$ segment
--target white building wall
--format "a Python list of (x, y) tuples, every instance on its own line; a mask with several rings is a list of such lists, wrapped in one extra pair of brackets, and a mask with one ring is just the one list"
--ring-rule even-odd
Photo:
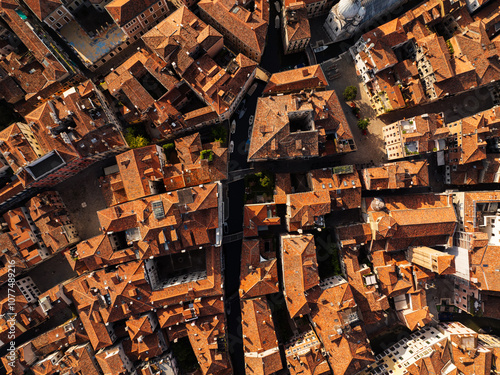
[(16, 281), (16, 284), (28, 302), (29, 303), (33, 303), (37, 301), (38, 300), (38, 296), (41, 294), (40, 291), (33, 281), (31, 277), (26, 277), (24, 278)]

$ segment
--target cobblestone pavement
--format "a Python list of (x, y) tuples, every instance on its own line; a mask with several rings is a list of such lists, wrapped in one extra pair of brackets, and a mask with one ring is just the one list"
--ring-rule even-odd
[[(350, 126), (358, 150), (343, 157), (343, 164), (367, 164), (371, 162), (378, 164), (386, 162), (385, 150), (382, 135), (382, 127), (386, 125), (375, 117), (375, 113), (369, 104), (369, 100), (361, 85), (356, 73), (354, 65), (350, 55), (346, 53), (336, 60), (329, 60), (321, 65), (329, 81), (328, 89), (332, 89), (336, 91)], [(367, 135), (363, 136), (361, 131), (357, 126), (358, 119), (353, 115), (350, 106), (343, 99), (343, 92), (346, 87), (351, 85), (358, 87), (358, 95), (355, 101), (356, 105), (360, 108), (360, 118), (369, 118), (370, 122)], [(337, 70), (341, 75), (335, 79), (329, 79), (333, 74), (333, 70), (326, 70), (334, 64)]]
[(63, 253), (59, 252), (51, 258), (45, 261), (22, 276), (30, 276), (39, 289), (42, 294), (56, 285), (77, 276), (77, 273), (72, 270)]
[(99, 185), (99, 177), (103, 175), (103, 168), (117, 163), (114, 156), (102, 161), (97, 162), (78, 174), (61, 183), (55, 188), (60, 194), (68, 210), (71, 221), (75, 226), (81, 239), (84, 240), (100, 234), (97, 212), (107, 207)]

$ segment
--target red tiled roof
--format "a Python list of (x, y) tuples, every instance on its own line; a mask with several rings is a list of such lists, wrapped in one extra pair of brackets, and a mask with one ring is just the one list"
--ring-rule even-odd
[(151, 0), (144, 0), (140, 1), (134, 0), (113, 0), (105, 6), (106, 9), (118, 25), (122, 26), (134, 18), (138, 16), (151, 6), (159, 1)]
[(61, 1), (57, 0), (26, 0), (26, 4), (33, 12), (38, 18), (41, 22), (62, 5)]
[(308, 300), (311, 306), (311, 318), (315, 325), (315, 329), (329, 355), (328, 360), (334, 374), (346, 375), (356, 373), (374, 361), (363, 325), (357, 325), (347, 334), (343, 329), (348, 323), (348, 317), (353, 313), (357, 313), (356, 303), (354, 300), (352, 291), (348, 283), (341, 278), (325, 280), (324, 286), (314, 288), (308, 295)]
[(66, 207), (58, 193), (54, 191), (48, 191), (39, 194), (31, 199), (27, 205), (31, 218), (38, 229), (40, 230), (42, 239), (46, 246), (54, 253), (58, 251), (69, 247), (81, 241), (66, 211)]
[(126, 361), (130, 361), (124, 352), (123, 344), (119, 344), (112, 347), (104, 349), (96, 354), (96, 358), (104, 374), (105, 375), (124, 375), (128, 372), (127, 370), (127, 365)]
[(246, 373), (260, 375), (267, 375), (272, 374), (282, 369), (280, 354), (271, 311), (265, 298), (257, 298), (253, 299), (241, 299), (242, 331), (243, 343), (245, 355)]
[(310, 331), (293, 338), (292, 341), (285, 345), (285, 353), (288, 364), (288, 369), (291, 375), (323, 375), (330, 374), (331, 371), (327, 361), (322, 351), (322, 345), (314, 331)]
[[(145, 34), (142, 38), (147, 46), (166, 62), (171, 63), (174, 69), (199, 95), (203, 96), (204, 101), (219, 115), (227, 111), (238, 95), (240, 91), (256, 68), (257, 64), (241, 54), (237, 55), (235, 59), (226, 69), (222, 69), (212, 58), (223, 47), (222, 36), (199, 19), (184, 6), (174, 12), (152, 29)], [(207, 43), (212, 46), (209, 52), (198, 57), (195, 65), (194, 53), (200, 46)], [(213, 116), (212, 114), (203, 112), (204, 115)]]
[(428, 165), (427, 161), (403, 161), (399, 162), (385, 164), (379, 167), (373, 167), (364, 169), (360, 171), (364, 181), (365, 188), (368, 190), (391, 189), (407, 188), (417, 186), (429, 186)]
[(268, 24), (253, 13), (241, 6), (229, 0), (202, 0), (197, 4), (200, 8), (202, 17), (205, 13), (216, 22), (216, 28), (219, 27), (219, 31), (223, 34), (228, 34), (239, 40), (239, 42), (251, 49), (260, 55), (263, 53), (266, 41), (267, 31)]
[(162, 148), (156, 145), (152, 145), (144, 147), (133, 149), (116, 156), (116, 160), (120, 171), (121, 177), (125, 191), (129, 200), (133, 200), (153, 194), (154, 189), (153, 184), (162, 183), (163, 173), (163, 167), (166, 161)]
[[(295, 95), (273, 96), (259, 98), (256, 111), (255, 118), (248, 155), (248, 161), (255, 161), (311, 157), (315, 157), (352, 151), (349, 146), (343, 146), (342, 141), (352, 140), (352, 135), (348, 124), (337, 97), (334, 91), (322, 91), (299, 96)], [(291, 125), (290, 115), (297, 111), (304, 113), (310, 112), (312, 114), (313, 128), (306, 131), (295, 131)], [(335, 134), (338, 141), (335, 145), (328, 143), (324, 133)], [(320, 143), (328, 147), (324, 151), (320, 150)]]
[(318, 218), (331, 212), (331, 200), (328, 191), (321, 190), (317, 191), (291, 194), (287, 195), (287, 227), (289, 231), (296, 231), (296, 230), (313, 226)]
[(263, 91), (264, 94), (272, 94), (294, 92), (302, 90), (326, 88), (328, 86), (328, 82), (320, 65), (318, 64), (297, 69), (289, 70), (272, 74), (271, 77)]
[(240, 298), (251, 298), (279, 292), (278, 273), (278, 264), (276, 257), (266, 258), (262, 257), (269, 254), (264, 254), (263, 248), (264, 242), (262, 239), (246, 239), (243, 241), (240, 277), (240, 286), (239, 290)]
[(3, 154), (5, 159), (12, 170), (16, 173), (21, 170), (24, 165), (36, 160), (43, 153), (37, 149), (38, 143), (25, 135), (22, 130), (26, 128), (26, 124), (15, 123), (0, 132), (0, 149)]
[(339, 240), (343, 246), (347, 247), (357, 245), (365, 244), (372, 240), (372, 233), (370, 225), (367, 222), (362, 224), (358, 224), (346, 226), (340, 226), (336, 228), (336, 232)]
[[(206, 278), (199, 279), (195, 282), (190, 281), (168, 285), (161, 289), (152, 289), (145, 274), (143, 261), (132, 261), (116, 265), (113, 272), (108, 272), (104, 269), (98, 270), (90, 274), (83, 275), (71, 281), (64, 286), (65, 293), (73, 302), (79, 313), (94, 348), (101, 348), (112, 344), (104, 324), (115, 322), (131, 316), (136, 316), (167, 306), (193, 300), (198, 297), (222, 297), (222, 277), (220, 271), (220, 248), (210, 247), (204, 250), (206, 269)], [(103, 299), (109, 303), (102, 303)]]
[(338, 173), (334, 170), (327, 168), (320, 169), (309, 172), (309, 180), (314, 191), (329, 191), (332, 202), (332, 211), (336, 210), (340, 210), (360, 208), (361, 204), (361, 182), (358, 173), (353, 166), (352, 172), (343, 173), (345, 172)]
[(245, 237), (251, 237), (258, 236), (259, 227), (265, 226), (280, 225), (281, 221), (280, 217), (276, 214), (276, 205), (273, 203), (266, 203), (262, 204), (248, 204), (244, 206), (244, 210), (243, 229)]
[(315, 286), (319, 284), (318, 266), (316, 258), (316, 251), (313, 235), (302, 235), (292, 236), (289, 235), (285, 236), (281, 236), (282, 258), (283, 278), (283, 292), (291, 319), (310, 313), (310, 311), (307, 299), (307, 291)]
[(186, 331), (203, 374), (206, 375), (213, 374), (228, 375), (232, 373), (231, 363), (227, 352), (222, 352), (218, 350), (217, 338), (225, 338), (225, 325), (224, 314), (200, 318), (185, 326)]
[(370, 206), (373, 199), (366, 199), (365, 204), (369, 218), (369, 222), (373, 223), (372, 233), (373, 239), (371, 246), (373, 249), (402, 250), (410, 246), (433, 246), (439, 244), (445, 244), (454, 233), (457, 222), (454, 208), (448, 203), (444, 197), (429, 194), (427, 195), (415, 195), (410, 198), (402, 199), (398, 197), (385, 198), (386, 211), (376, 211)]
[[(308, 17), (308, 11), (304, 2), (300, 1), (286, 6), (284, 13), (284, 37), (287, 43), (297, 42), (305, 40), (309, 40), (311, 37), (311, 32)], [(293, 16), (289, 13), (294, 12)]]

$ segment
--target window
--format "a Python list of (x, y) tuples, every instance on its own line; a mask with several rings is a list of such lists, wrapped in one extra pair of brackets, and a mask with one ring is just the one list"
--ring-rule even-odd
[(57, 12), (58, 15), (62, 15), (64, 13), (62, 11), (58, 9)]
[(148, 20), (145, 20), (144, 23), (147, 24), (148, 24)]
[(49, 20), (53, 22), (54, 21), (56, 20), (51, 16), (50, 15)]
[(145, 18), (145, 14), (143, 14), (145, 13), (141, 14), (141, 18)]
[(154, 8), (152, 6), (150, 9), (150, 13), (153, 13), (154, 12)]
[(63, 26), (58, 22), (57, 21), (56, 25), (59, 29), (60, 28)]

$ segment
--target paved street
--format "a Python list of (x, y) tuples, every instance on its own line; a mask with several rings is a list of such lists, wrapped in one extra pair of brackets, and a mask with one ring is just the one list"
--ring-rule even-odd
[[(238, 295), (240, 271), (239, 266), (241, 258), (242, 240), (222, 245), (223, 249), (225, 264), (225, 292), (226, 304), (232, 306), (227, 311), (231, 311), (227, 318), (228, 332), (228, 344), (234, 370), (235, 374), (245, 374), (242, 340), (241, 337), (241, 314)], [(249, 124), (249, 117), (255, 114), (255, 110), (258, 98), (261, 94), (266, 84), (257, 80), (258, 86), (254, 93), (250, 98), (247, 94), (245, 106), (247, 109), (243, 117), (240, 120), (237, 112), (233, 118), (236, 122), (236, 132), (229, 137), (234, 143), (234, 152), (230, 155), (229, 172), (248, 168), (247, 155), (245, 151), (245, 147), (248, 140)], [(228, 197), (227, 202), (229, 205), (229, 216), (227, 220), (228, 228), (228, 234), (234, 234), (242, 231), (243, 226), (244, 184), (244, 180), (242, 179), (228, 184)], [(230, 299), (231, 295), (236, 297)]]
[(426, 291), (427, 306), (429, 306), (429, 312), (433, 315), (435, 320), (438, 320), (438, 312), (435, 304), (439, 304), (442, 298), (454, 299), (454, 287), (453, 282), (447, 279), (437, 278), (429, 282), (430, 286)]
[[(57, 185), (56, 189), (60, 194), (68, 210), (71, 221), (73, 222), (79, 235), (82, 240), (87, 239), (100, 234), (98, 221), (96, 212), (107, 207), (100, 188), (98, 178), (103, 175), (103, 168), (115, 164), (115, 157), (111, 157), (103, 161), (97, 162), (82, 172)], [(81, 205), (85, 203), (85, 208)]]
[[(444, 112), (446, 124), (490, 108), (494, 105), (492, 96), (485, 86), (472, 91), (449, 97), (424, 105), (402, 109), (384, 114), (377, 118), (375, 113), (370, 104), (369, 98), (362, 86), (359, 78), (356, 73), (350, 54), (346, 53), (339, 59), (329, 60), (321, 64), (327, 77), (331, 74), (328, 68), (334, 64), (342, 75), (338, 78), (333, 80), (329, 79), (328, 89), (334, 89), (338, 95), (353, 134), (358, 151), (347, 155), (342, 159), (344, 164), (366, 164), (371, 162), (378, 164), (387, 162), (382, 131), (383, 127), (404, 118), (408, 118), (427, 113)], [(358, 96), (354, 102), (360, 109), (360, 118), (369, 118), (370, 122), (367, 135), (363, 136), (357, 125), (358, 119), (353, 115), (350, 107), (343, 99), (342, 95), (345, 88), (352, 85), (358, 87)]]
[[(338, 71), (343, 73), (339, 78), (329, 81), (328, 89), (332, 89), (336, 91), (345, 114), (348, 121), (357, 147), (357, 151), (346, 155), (342, 159), (342, 164), (367, 164), (371, 162), (377, 164), (384, 163), (386, 159), (384, 145), (382, 135), (382, 127), (386, 125), (375, 117), (375, 113), (371, 106), (367, 105), (368, 98), (361, 85), (356, 73), (354, 65), (349, 54), (344, 54), (343, 57), (334, 61)], [(351, 85), (358, 87), (358, 100), (355, 100), (356, 105), (360, 108), (360, 118), (369, 118), (370, 122), (367, 135), (363, 136), (361, 131), (357, 126), (358, 119), (353, 114), (349, 105), (343, 99), (343, 92), (346, 87)], [(331, 59), (321, 65), (325, 72), (327, 78), (330, 73), (326, 69), (332, 65)]]
[(76, 272), (73, 271), (69, 265), (63, 253), (61, 251), (48, 260), (40, 264), (22, 276), (30, 276), (39, 289), (42, 294), (56, 285), (77, 276)]

